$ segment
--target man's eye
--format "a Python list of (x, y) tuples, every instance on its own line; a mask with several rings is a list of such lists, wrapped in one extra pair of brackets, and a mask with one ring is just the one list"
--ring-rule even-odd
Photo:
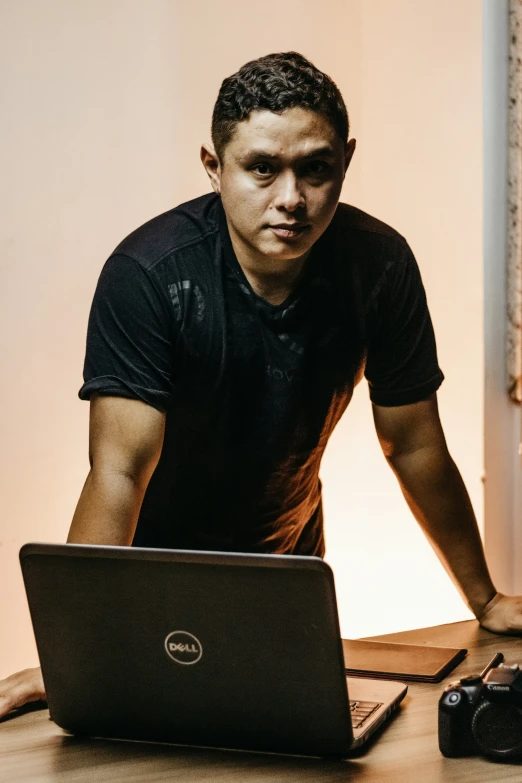
[(272, 169), (268, 164), (264, 163), (260, 163), (253, 166), (251, 169), (261, 176), (265, 177), (272, 174)]
[(314, 161), (309, 163), (307, 167), (307, 173), (314, 175), (320, 175), (326, 173), (329, 168), (328, 164), (322, 161)]

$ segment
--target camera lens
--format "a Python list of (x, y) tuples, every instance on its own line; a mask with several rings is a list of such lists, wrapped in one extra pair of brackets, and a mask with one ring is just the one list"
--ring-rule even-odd
[(477, 744), (484, 754), (498, 758), (509, 758), (522, 755), (522, 710), (512, 705), (486, 702), (482, 702), (476, 710), (473, 716), (471, 725), (473, 736)]

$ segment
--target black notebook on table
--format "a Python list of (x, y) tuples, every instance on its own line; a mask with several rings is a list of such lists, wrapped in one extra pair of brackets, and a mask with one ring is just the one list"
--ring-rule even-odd
[(439, 647), (425, 645), (403, 644), (362, 639), (358, 640), (342, 639), (346, 673), (354, 676), (435, 683), (439, 682), (463, 660), (467, 653), (466, 649)]

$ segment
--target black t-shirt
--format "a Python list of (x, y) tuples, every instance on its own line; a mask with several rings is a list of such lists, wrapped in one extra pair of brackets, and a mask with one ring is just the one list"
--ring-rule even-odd
[(106, 262), (98, 283), (89, 320), (82, 400), (94, 392), (139, 399), (166, 413), (165, 438), (161, 456), (145, 495), (134, 540), (135, 545), (178, 548), (324, 555), (324, 543), (319, 468), (326, 442), (352, 397), (354, 387), (365, 374), (373, 403), (389, 407), (423, 400), (438, 389), (444, 377), (438, 366), (434, 335), (418, 267), (407, 242), (395, 230), (352, 206), (340, 203), (330, 225), (314, 245), (296, 288), (282, 304), (271, 305), (253, 292), (234, 254), (220, 197), (212, 193), (186, 203), (149, 221), (126, 238)]

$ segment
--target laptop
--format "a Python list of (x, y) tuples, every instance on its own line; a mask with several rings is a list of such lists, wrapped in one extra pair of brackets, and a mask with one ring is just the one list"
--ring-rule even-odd
[(20, 560), (52, 721), (73, 735), (326, 757), (345, 757), (365, 743), (398, 706), (408, 689), (403, 683), (346, 677), (332, 570), (317, 557), (237, 554), (107, 546), (28, 544), (20, 550)]

